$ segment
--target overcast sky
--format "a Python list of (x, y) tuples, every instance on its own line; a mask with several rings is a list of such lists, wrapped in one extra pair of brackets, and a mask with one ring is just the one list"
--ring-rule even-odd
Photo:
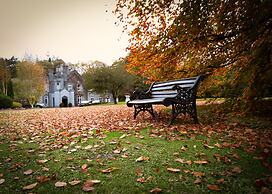
[(106, 63), (109, 65), (120, 57), (126, 56), (126, 48), (128, 45), (128, 38), (126, 34), (122, 34), (122, 30), (121, 26), (117, 27), (114, 23), (116, 19), (112, 13), (115, 4), (115, 0), (0, 0), (0, 57), (9, 57), (13, 56), (21, 58), (24, 57), (25, 53), (31, 54), (35, 57), (44, 58), (47, 54), (56, 56), (63, 59), (66, 62), (76, 63), (80, 61), (84, 62), (98, 60)]

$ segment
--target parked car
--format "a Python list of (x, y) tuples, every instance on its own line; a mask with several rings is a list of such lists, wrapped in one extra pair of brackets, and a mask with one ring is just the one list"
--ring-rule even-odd
[(87, 101), (83, 100), (85, 101), (81, 101), (79, 105), (80, 106), (87, 106), (92, 104), (92, 101)]
[(34, 106), (34, 107), (43, 108), (45, 107), (45, 104), (43, 103), (36, 103)]

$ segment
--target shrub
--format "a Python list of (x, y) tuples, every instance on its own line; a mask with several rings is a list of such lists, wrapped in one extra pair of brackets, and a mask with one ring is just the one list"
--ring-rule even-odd
[(12, 102), (12, 107), (10, 108), (22, 108), (22, 104), (18, 102)]
[(0, 94), (0, 108), (10, 108), (12, 105), (12, 100), (9, 96), (2, 94)]

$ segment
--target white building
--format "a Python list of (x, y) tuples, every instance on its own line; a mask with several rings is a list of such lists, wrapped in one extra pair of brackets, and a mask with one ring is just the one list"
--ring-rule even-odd
[(59, 107), (78, 106), (82, 100), (87, 100), (87, 92), (85, 88), (83, 79), (81, 75), (75, 70), (70, 70), (68, 66), (64, 64), (62, 64), (53, 69), (49, 69), (48, 74), (45, 94), (42, 98), (42, 104), (43, 102), (46, 107)]

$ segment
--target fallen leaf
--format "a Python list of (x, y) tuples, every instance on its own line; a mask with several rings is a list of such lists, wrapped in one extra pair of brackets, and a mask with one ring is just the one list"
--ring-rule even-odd
[(271, 175), (268, 179), (268, 181), (271, 185), (272, 183), (272, 177)]
[(185, 159), (178, 158), (176, 159), (175, 160), (175, 161), (183, 164), (186, 163), (185, 160)]
[(115, 170), (117, 170), (117, 168), (106, 168), (108, 169), (100, 170), (100, 171), (104, 173), (110, 173)]
[(262, 187), (261, 190), (261, 192), (259, 193), (264, 194), (271, 194), (272, 193), (272, 189), (271, 191), (270, 189), (266, 187)]
[(240, 167), (239, 167), (235, 167), (231, 170), (233, 173), (240, 174), (242, 171)]
[(84, 150), (88, 150), (92, 149), (93, 146), (91, 145), (87, 145), (89, 146), (84, 147)]
[(214, 147), (215, 146), (210, 146), (207, 144), (202, 145), (206, 148), (213, 149)]
[(82, 190), (87, 192), (92, 191), (94, 190), (94, 186), (93, 188), (94, 182), (92, 180), (88, 180), (86, 181), (85, 181), (82, 187)]
[(138, 177), (137, 182), (143, 183), (147, 182), (146, 181), (144, 177), (140, 178), (139, 179)]
[(219, 178), (216, 182), (220, 184), (224, 183), (225, 180), (222, 178), (220, 180)]
[(124, 134), (118, 138), (122, 139), (126, 137), (128, 135)]
[(33, 173), (34, 172), (30, 169), (26, 171), (25, 170), (24, 175), (29, 175)]
[(159, 188), (155, 188), (151, 190), (150, 189), (150, 193), (159, 193), (163, 190)]
[(48, 181), (51, 179), (47, 176), (40, 176), (36, 177), (36, 179), (39, 183), (43, 183)]
[(182, 171), (180, 169), (172, 168), (168, 168), (166, 169), (170, 172), (176, 173)]
[(67, 183), (65, 182), (59, 182), (61, 181), (55, 183), (55, 187), (63, 187), (67, 186)]
[(23, 187), (23, 190), (30, 190), (36, 187), (38, 183), (37, 182), (32, 184), (31, 184)]
[(187, 146), (183, 146), (182, 145), (181, 150), (185, 152), (187, 150)]
[(220, 191), (220, 188), (216, 185), (209, 184), (208, 186), (207, 184), (208, 189), (211, 190), (216, 191)]
[(0, 179), (0, 185), (4, 183), (5, 181), (5, 179)]
[(114, 152), (112, 153), (116, 154), (120, 154), (121, 152), (121, 150), (117, 149), (112, 151)]
[(193, 176), (198, 177), (206, 176), (205, 175), (205, 173), (201, 172), (192, 172)]
[(72, 180), (74, 181), (70, 181), (69, 184), (73, 186), (74, 186), (80, 183), (82, 181), (78, 180)]
[(46, 159), (43, 160), (37, 160), (38, 165), (39, 164), (43, 164), (49, 161)]
[(194, 184), (199, 184), (203, 181), (199, 178), (197, 178), (194, 182)]
[(97, 184), (101, 182), (102, 181), (98, 180), (94, 179), (96, 180), (90, 180), (95, 184)]
[(218, 143), (216, 143), (213, 145), (219, 148), (222, 148), (222, 145)]
[(138, 158), (137, 157), (136, 162), (140, 162), (149, 160), (149, 157), (142, 156)]
[(194, 161), (195, 164), (208, 164), (210, 162), (206, 160), (197, 160), (199, 161)]
[(83, 164), (81, 167), (82, 171), (83, 170), (87, 169), (88, 165), (87, 164)]

